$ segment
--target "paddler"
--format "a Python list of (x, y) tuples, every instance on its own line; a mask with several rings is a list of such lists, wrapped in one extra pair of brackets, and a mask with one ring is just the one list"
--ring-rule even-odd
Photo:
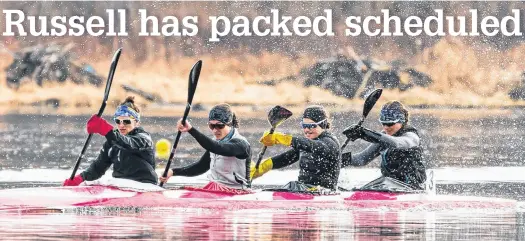
[(199, 161), (184, 167), (170, 169), (166, 178), (162, 177), (158, 178), (162, 182), (166, 182), (171, 176), (195, 176), (203, 174), (209, 171), (207, 177), (210, 182), (221, 184), (227, 188), (240, 189), (243, 187), (235, 180), (234, 173), (242, 177), (246, 177), (246, 163), (250, 163), (251, 159), (251, 148), (249, 142), (240, 134), (239, 127), (239, 122), (234, 112), (229, 104), (224, 103), (215, 106), (209, 111), (208, 126), (214, 137), (213, 139), (205, 135), (187, 121), (184, 126), (180, 119), (177, 124), (178, 130), (182, 132), (188, 132), (205, 150)]
[(389, 177), (400, 181), (416, 189), (424, 189), (424, 183), (426, 180), (426, 173), (422, 158), (422, 148), (420, 142), (420, 137), (417, 129), (409, 125), (409, 112), (401, 102), (397, 101), (390, 101), (383, 105), (380, 114), (379, 122), (381, 123), (383, 128), (382, 132), (377, 132), (357, 125), (353, 125), (344, 130), (343, 134), (351, 140), (362, 139), (371, 143), (366, 149), (358, 153), (353, 154), (350, 152), (342, 154), (343, 163), (343, 167), (350, 166), (363, 166), (368, 164), (376, 157), (381, 156), (381, 162), (380, 166), (383, 177)]
[(255, 165), (252, 165), (251, 172), (252, 179), (259, 177), (271, 170), (285, 167), (299, 161), (300, 173), (299, 171), (298, 181), (292, 182), (284, 187), (292, 191), (309, 191), (316, 192), (321, 190), (332, 191), (336, 191), (341, 164), (341, 153), (338, 140), (329, 130), (331, 125), (329, 113), (322, 106), (316, 105), (312, 105), (305, 109), (300, 123), (304, 136), (294, 136), (277, 132), (270, 134), (266, 131), (259, 141), (266, 146), (272, 146), (278, 144), (291, 148), (290, 150), (262, 161), (257, 170), (255, 170)]
[(115, 130), (112, 125), (102, 118), (94, 114), (87, 123), (87, 132), (90, 134), (98, 134), (105, 137), (106, 141), (103, 145), (96, 160), (91, 164), (87, 170), (75, 176), (73, 180), (65, 179), (63, 186), (77, 186), (83, 182), (99, 179), (113, 163), (113, 171), (112, 176), (116, 178), (130, 179), (138, 182), (156, 184), (157, 182), (157, 175), (155, 171), (155, 157), (154, 146), (150, 134), (143, 129), (140, 125), (141, 121), (140, 109), (135, 103), (133, 96), (129, 96), (118, 107), (114, 115)]

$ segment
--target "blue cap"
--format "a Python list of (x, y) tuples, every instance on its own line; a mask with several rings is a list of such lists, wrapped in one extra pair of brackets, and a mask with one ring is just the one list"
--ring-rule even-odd
[(382, 123), (405, 123), (406, 121), (405, 115), (400, 109), (396, 108), (386, 108), (381, 110), (379, 121)]

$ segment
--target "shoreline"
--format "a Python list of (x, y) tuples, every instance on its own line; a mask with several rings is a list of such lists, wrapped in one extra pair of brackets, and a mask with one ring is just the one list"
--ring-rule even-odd
[[(517, 104), (519, 105), (497, 106), (481, 106), (471, 105), (467, 106), (451, 105), (406, 105), (412, 114), (430, 114), (448, 119), (452, 119), (484, 116), (503, 115), (509, 114), (516, 110), (525, 109), (525, 104)], [(96, 113), (99, 107), (68, 107), (34, 106), (26, 105), (15, 107), (5, 106), (0, 106), (0, 115), (54, 115), (77, 116), (86, 116)], [(166, 105), (151, 104), (141, 109), (145, 116), (152, 117), (178, 117), (182, 115), (186, 106), (186, 103), (175, 103)], [(270, 110), (274, 105), (236, 104), (232, 104), (234, 111), (239, 115), (250, 118), (265, 118)], [(362, 100), (357, 101), (352, 101), (348, 105), (336, 104), (322, 104), (332, 115), (335, 114), (353, 112), (361, 113), (363, 107)], [(209, 104), (194, 103), (190, 114), (191, 116), (201, 118), (207, 117), (209, 111), (213, 105)], [(282, 105), (296, 115), (300, 114), (308, 104), (302, 105), (293, 104), (289, 105)], [(115, 107), (109, 104), (105, 110), (105, 116), (109, 115)], [(379, 113), (382, 103), (377, 103), (371, 113)]]

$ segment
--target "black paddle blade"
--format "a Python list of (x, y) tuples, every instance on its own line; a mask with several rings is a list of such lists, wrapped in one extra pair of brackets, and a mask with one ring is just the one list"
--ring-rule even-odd
[(202, 66), (202, 60), (198, 60), (193, 66), (190, 72), (189, 79), (188, 93), (188, 97), (187, 101), (191, 104), (197, 85), (199, 79)]
[(113, 79), (119, 59), (121, 54), (122, 48), (119, 48), (114, 54), (110, 68), (106, 83), (104, 95), (101, 107), (97, 115), (100, 117), (103, 113), (108, 99), (112, 84)]
[[(105, 109), (109, 95), (113, 79), (120, 56), (122, 49), (123, 48), (119, 48), (115, 53), (113, 57), (108, 76), (107, 80), (104, 94), (104, 98), (100, 108), (97, 114), (100, 117), (103, 113)], [(94, 134), (89, 134), (85, 142), (80, 154), (77, 159), (76, 163), (70, 177), (70, 180), (73, 180), (79, 167), (81, 161), (85, 153), (93, 135)]]
[[(376, 89), (370, 93), (367, 97), (365, 101), (363, 111), (363, 115), (361, 119), (358, 123), (357, 125), (361, 126), (365, 119), (376, 103), (377, 101), (380, 97), (382, 93), (382, 89)], [(347, 139), (343, 145), (342, 144), (341, 150), (342, 150), (348, 145), (349, 141), (356, 141), (353, 139), (351, 139), (347, 137)], [(347, 131), (349, 127), (342, 132), (344, 133), (342, 134), (347, 135)]]
[[(187, 104), (182, 120), (182, 122), (184, 125), (191, 109), (192, 100), (195, 93), (200, 75), (202, 64), (202, 60), (198, 60), (193, 66), (190, 72), (188, 90)], [(175, 154), (176, 149), (182, 133), (179, 130), (178, 132), (172, 148), (169, 158), (162, 176), (167, 177), (168, 172), (173, 159)], [(158, 185), (161, 187), (165, 184), (162, 182)]]
[(109, 74), (108, 75), (107, 81), (104, 94), (104, 101), (107, 101), (111, 87), (113, 78), (116, 70), (116, 65), (117, 65), (121, 54), (122, 48), (119, 48), (115, 53), (113, 57), (111, 65)]
[(268, 116), (268, 120), (273, 129), (274, 128), (281, 124), (281, 123), (287, 119), (292, 116), (292, 112), (285, 108), (280, 106), (275, 106), (269, 111)]
[(380, 97), (382, 93), (382, 89), (376, 89), (368, 95), (365, 101), (363, 111), (363, 117), (366, 117), (372, 109), (375, 104)]
[(182, 123), (185, 124), (186, 119), (189, 114), (190, 111), (193, 98), (196, 91), (197, 86), (202, 66), (202, 60), (198, 60), (193, 66), (190, 72), (189, 77), (188, 88), (187, 105), (182, 119)]

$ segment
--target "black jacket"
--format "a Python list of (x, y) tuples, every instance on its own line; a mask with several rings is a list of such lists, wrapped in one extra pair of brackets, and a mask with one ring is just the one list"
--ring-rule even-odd
[(113, 171), (112, 176), (116, 178), (122, 178), (134, 180), (139, 182), (156, 184), (158, 179), (155, 169), (155, 160), (153, 143), (150, 134), (145, 131), (142, 127), (137, 127), (126, 135), (120, 134), (118, 130), (112, 130), (105, 136), (107, 140), (104, 144), (96, 160), (90, 165), (88, 169), (81, 173), (82, 178), (87, 181), (95, 180), (101, 177), (106, 171), (113, 163)]
[(341, 164), (341, 155), (339, 142), (333, 134), (327, 131), (323, 131), (316, 139), (312, 140), (305, 137), (293, 137), (291, 145), (292, 149), (276, 156), (272, 157), (273, 165), (273, 169), (281, 168), (292, 164), (299, 161), (300, 171), (298, 181), (312, 185), (317, 185), (334, 190), (336, 190)]

